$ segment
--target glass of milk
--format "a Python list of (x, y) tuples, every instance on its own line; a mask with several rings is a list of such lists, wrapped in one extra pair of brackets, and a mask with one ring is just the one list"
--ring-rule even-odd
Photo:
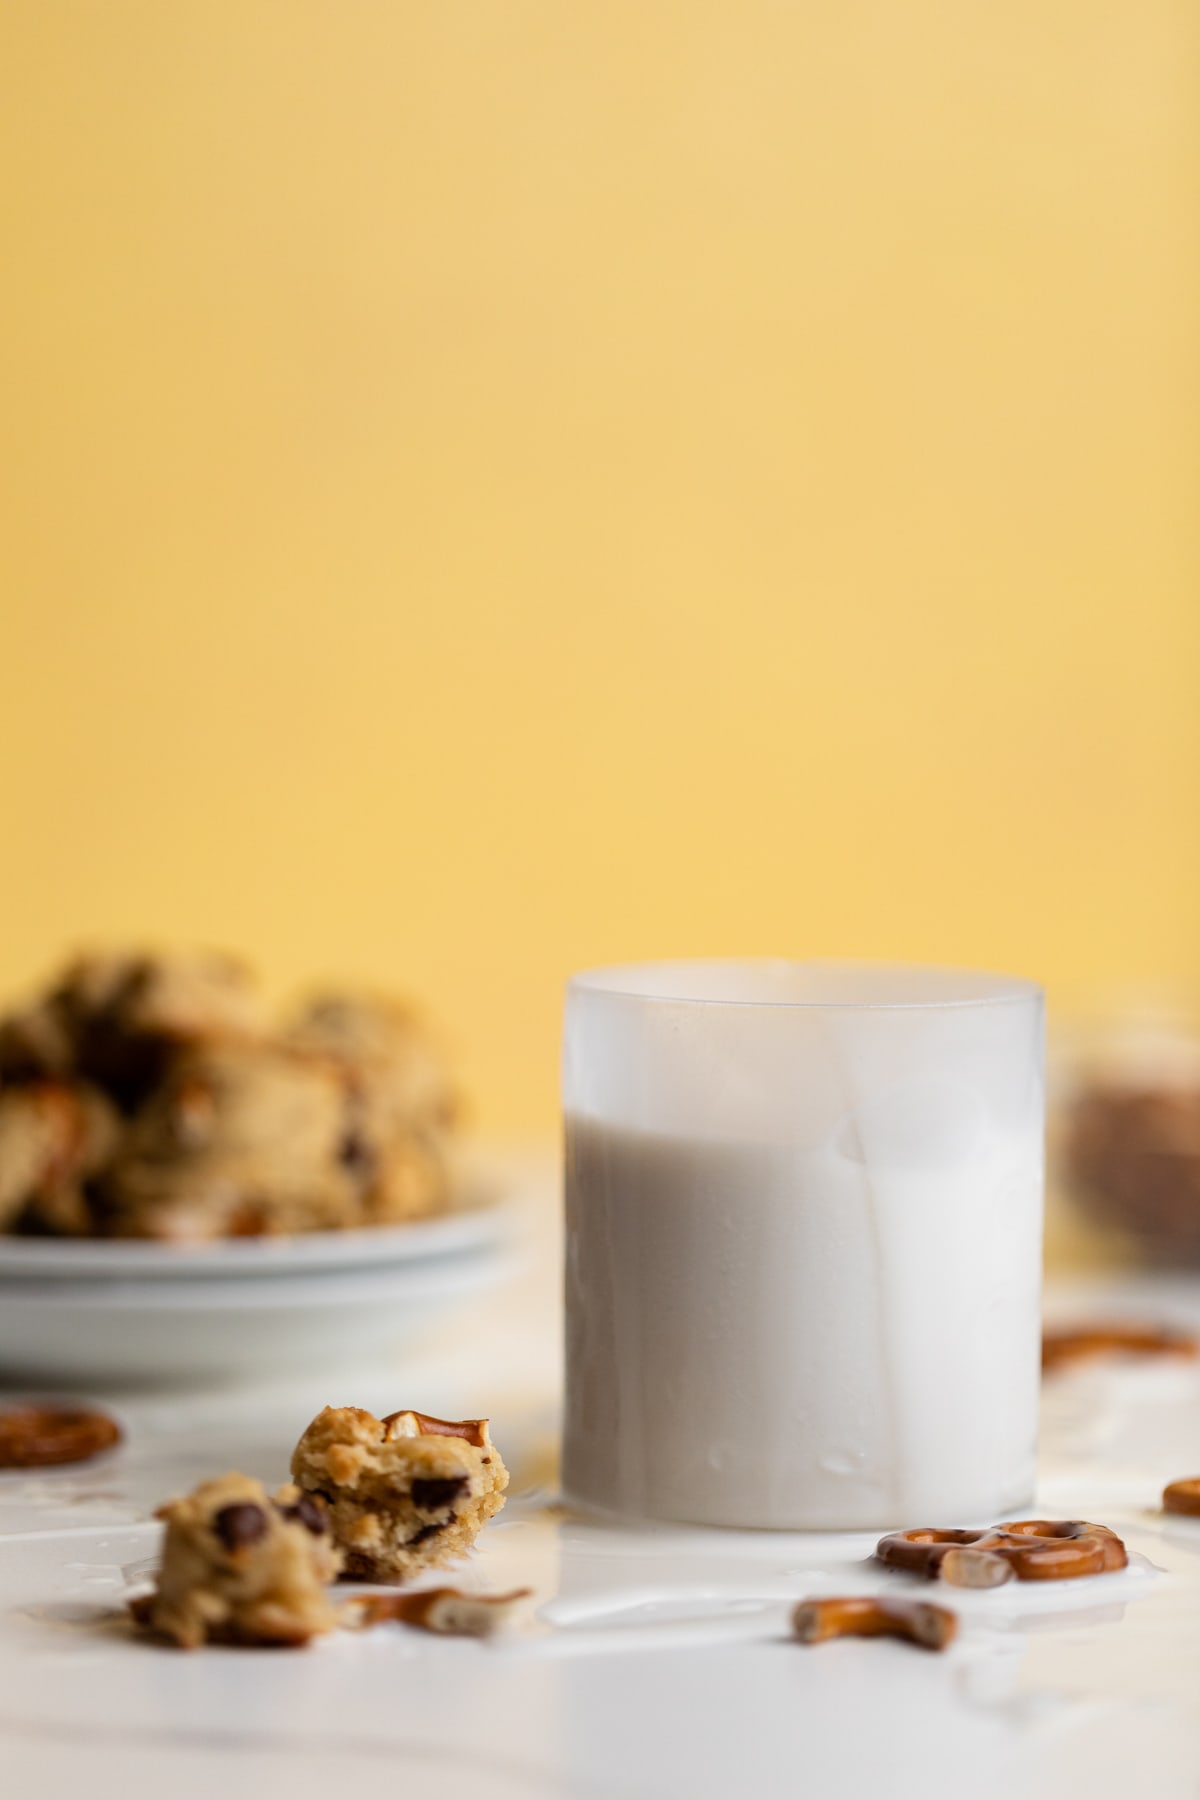
[(564, 1047), (567, 1376), (563, 1488), (574, 1503), (615, 1516), (739, 1527), (856, 1529), (990, 1523), (1019, 1512), (1033, 1497), (1039, 1376), (1044, 1097), (1043, 994), (1033, 982), (958, 970), (869, 964), (712, 961), (609, 968), (577, 975), (568, 986)]

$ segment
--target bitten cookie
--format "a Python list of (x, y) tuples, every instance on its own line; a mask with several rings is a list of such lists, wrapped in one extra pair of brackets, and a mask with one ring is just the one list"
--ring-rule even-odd
[(502, 1506), (509, 1475), (482, 1419), (453, 1423), (406, 1410), (381, 1420), (363, 1409), (326, 1407), (302, 1435), (292, 1459), (292, 1477), (302, 1489), (326, 1501), (335, 1541), (344, 1556), (344, 1574), (355, 1579), (402, 1582), (469, 1549), (482, 1527)]
[(297, 1646), (333, 1629), (339, 1620), (323, 1586), (336, 1578), (341, 1563), (322, 1504), (289, 1484), (270, 1497), (260, 1481), (232, 1471), (200, 1485), (189, 1497), (168, 1502), (157, 1512), (167, 1525), (155, 1593), (132, 1604), (135, 1621), (186, 1649), (210, 1642), (265, 1646)]

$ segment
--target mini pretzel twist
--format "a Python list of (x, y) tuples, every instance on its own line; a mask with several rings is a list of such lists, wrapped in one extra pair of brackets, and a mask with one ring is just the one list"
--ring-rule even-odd
[(929, 1650), (940, 1651), (946, 1649), (956, 1636), (958, 1621), (955, 1612), (941, 1606), (918, 1602), (901, 1602), (860, 1597), (833, 1597), (804, 1601), (797, 1605), (792, 1615), (792, 1630), (799, 1641), (810, 1645), (845, 1636), (865, 1637), (884, 1636), (897, 1637)]
[(1108, 1527), (1076, 1521), (1029, 1520), (1004, 1523), (985, 1530), (973, 1531), (920, 1528), (886, 1535), (877, 1545), (876, 1556), (883, 1564), (963, 1587), (993, 1587), (1013, 1578), (1028, 1581), (1065, 1579), (1116, 1571), (1126, 1566), (1128, 1559), (1123, 1542)]
[(22, 1405), (0, 1410), (0, 1467), (23, 1468), (51, 1466), (86, 1461), (120, 1442), (122, 1433), (115, 1421), (102, 1412), (87, 1409), (47, 1405)]
[(1200, 1477), (1180, 1478), (1168, 1484), (1163, 1490), (1162, 1503), (1163, 1511), (1183, 1515), (1200, 1515)]
[(1104, 1354), (1173, 1355), (1193, 1357), (1200, 1353), (1200, 1340), (1193, 1333), (1165, 1326), (1111, 1321), (1091, 1323), (1076, 1327), (1058, 1327), (1045, 1329), (1042, 1340), (1042, 1367), (1044, 1372), (1050, 1372), (1072, 1362)]

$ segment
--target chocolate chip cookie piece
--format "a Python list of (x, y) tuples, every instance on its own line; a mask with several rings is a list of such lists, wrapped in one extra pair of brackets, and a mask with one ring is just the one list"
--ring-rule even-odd
[(449, 1422), (406, 1410), (381, 1419), (362, 1409), (326, 1407), (301, 1437), (292, 1460), (293, 1479), (304, 1490), (318, 1495), (327, 1503), (334, 1538), (344, 1555), (344, 1574), (357, 1579), (402, 1583), (427, 1568), (450, 1561), (470, 1548), (484, 1524), (501, 1508), (509, 1475), (483, 1420)]
[(101, 1196), (114, 1234), (190, 1240), (342, 1228), (416, 1216), (440, 1208), (447, 1196), (446, 1158), (416, 1135), (381, 1129), (365, 1098), (366, 1077), (341, 1057), (290, 1041), (213, 1041), (179, 1052), (163, 1082), (128, 1126), (120, 1155), (106, 1175)]
[(0, 1014), (0, 1082), (15, 1083), (67, 1078), (74, 1073), (75, 1049), (68, 1023), (61, 1010), (47, 997)]
[(436, 1133), (452, 1127), (460, 1105), (445, 1057), (435, 1037), (418, 1012), (400, 1000), (375, 994), (326, 992), (313, 998), (290, 1026), (289, 1039), (302, 1049), (330, 1057), (353, 1070), (372, 1131), (385, 1134), (400, 1132)]
[(160, 1081), (177, 1047), (214, 1038), (257, 1036), (264, 1027), (262, 1007), (248, 971), (234, 959), (217, 953), (164, 956), (140, 953), (117, 952), (83, 955), (71, 963), (36, 1003), (0, 1017), (0, 1077), (12, 1081), (68, 1076), (82, 1077), (102, 1088), (123, 1111), (135, 1110)]
[(442, 1211), (451, 1200), (451, 1144), (456, 1096), (436, 1040), (411, 1009), (390, 999), (331, 994), (314, 1002), (284, 1031), (269, 1029), (251, 979), (239, 963), (221, 955), (165, 956), (119, 952), (78, 958), (29, 1007), (0, 1016), (0, 1230), (191, 1240), (344, 1228), (403, 1221)]
[(460, 1102), (438, 1042), (416, 1012), (399, 1001), (369, 994), (327, 993), (311, 1001), (291, 1026), (287, 1040), (304, 1052), (329, 1058), (342, 1069), (346, 1084), (347, 1116), (342, 1150), (345, 1166), (358, 1177), (364, 1223), (396, 1222), (438, 1212), (448, 1204), (450, 1183), (450, 1142)]
[(92, 1229), (91, 1215), (84, 1194), (84, 1184), (111, 1160), (119, 1136), (117, 1115), (101, 1093), (83, 1082), (42, 1080), (0, 1090), (0, 1229), (83, 1235)]
[(168, 1077), (129, 1128), (122, 1151), (105, 1178), (104, 1198), (115, 1235), (191, 1240), (340, 1227), (361, 1222), (359, 1183), (340, 1161), (346, 1110), (345, 1080), (336, 1065), (276, 1044), (213, 1041), (178, 1056)]
[(155, 1592), (131, 1605), (137, 1623), (187, 1649), (209, 1642), (264, 1646), (298, 1646), (333, 1629), (339, 1620), (324, 1587), (335, 1579), (341, 1564), (322, 1503), (289, 1484), (269, 1497), (261, 1482), (232, 1471), (200, 1485), (191, 1495), (165, 1504), (156, 1515), (167, 1524)]

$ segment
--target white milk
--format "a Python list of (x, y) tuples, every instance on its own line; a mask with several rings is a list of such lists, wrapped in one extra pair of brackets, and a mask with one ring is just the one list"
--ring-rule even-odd
[(1033, 1495), (1039, 1369), (1042, 1166), (1039, 1065), (1022, 1103), (996, 1109), (975, 1083), (944, 1072), (859, 1084), (858, 1104), (836, 1117), (817, 1109), (781, 1143), (768, 1127), (751, 1139), (724, 1136), (719, 1104), (687, 1134), (666, 1134), (569, 1110), (566, 1121), (567, 1380), (563, 1487), (583, 1505), (632, 1517), (775, 1528), (877, 1528), (985, 1522), (1018, 1515)]

